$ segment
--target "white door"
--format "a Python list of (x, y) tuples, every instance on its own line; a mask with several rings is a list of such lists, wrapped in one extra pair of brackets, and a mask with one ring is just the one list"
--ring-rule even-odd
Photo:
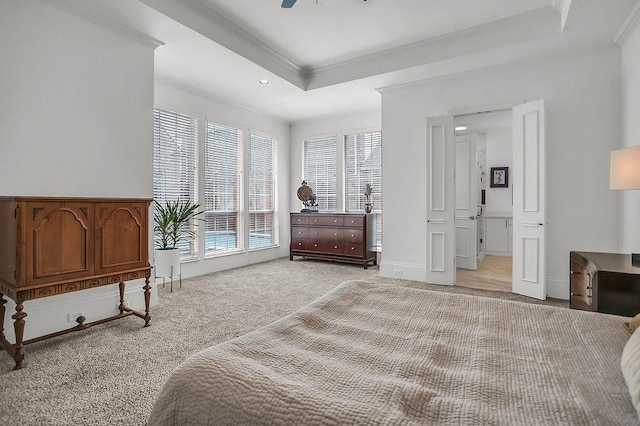
[(478, 190), (476, 156), (476, 134), (456, 137), (455, 150), (455, 238), (456, 264), (457, 268), (476, 270), (477, 252), (477, 220)]
[(513, 183), (514, 187), (513, 218), (513, 292), (542, 300), (546, 299), (545, 230), (546, 225), (545, 202), (545, 146), (546, 142), (544, 100), (537, 100), (513, 108)]
[(427, 118), (427, 258), (427, 265), (426, 281), (432, 283), (453, 285), (455, 281), (455, 222), (454, 217), (455, 199), (454, 174), (455, 162), (453, 116)]

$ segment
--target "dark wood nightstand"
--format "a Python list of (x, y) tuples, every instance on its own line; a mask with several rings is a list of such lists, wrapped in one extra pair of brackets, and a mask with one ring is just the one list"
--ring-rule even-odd
[(584, 252), (570, 251), (570, 308), (586, 310), (632, 317), (640, 312), (640, 268), (632, 266), (630, 254)]

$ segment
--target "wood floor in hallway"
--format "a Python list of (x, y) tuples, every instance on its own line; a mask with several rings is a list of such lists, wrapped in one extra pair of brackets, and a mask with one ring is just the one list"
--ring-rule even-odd
[(512, 257), (508, 256), (502, 256), (486, 255), (478, 265), (476, 270), (457, 269), (455, 286), (489, 290), (511, 292), (512, 284)]

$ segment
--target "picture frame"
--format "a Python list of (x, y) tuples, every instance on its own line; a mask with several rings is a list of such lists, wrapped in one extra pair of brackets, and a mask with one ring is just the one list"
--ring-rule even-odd
[(508, 167), (492, 167), (490, 170), (490, 188), (508, 188), (509, 184), (508, 175)]

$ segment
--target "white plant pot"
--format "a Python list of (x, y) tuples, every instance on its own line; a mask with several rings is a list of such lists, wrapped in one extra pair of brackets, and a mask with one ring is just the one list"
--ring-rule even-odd
[(155, 277), (174, 277), (180, 275), (180, 254), (179, 249), (175, 248), (174, 249), (160, 250), (155, 250)]

